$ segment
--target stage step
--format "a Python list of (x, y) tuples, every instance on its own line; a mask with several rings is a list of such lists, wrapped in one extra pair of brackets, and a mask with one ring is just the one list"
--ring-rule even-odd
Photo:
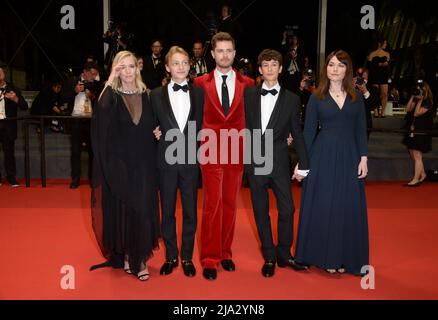
[[(371, 133), (369, 144), (369, 169), (368, 180), (373, 181), (383, 181), (388, 180), (405, 181), (411, 178), (413, 171), (413, 163), (410, 158), (406, 148), (401, 142), (403, 137), (400, 133), (375, 131)], [(46, 168), (47, 178), (70, 178), (70, 135), (62, 133), (54, 133), (49, 130), (46, 135)], [(40, 144), (38, 135), (36, 131), (36, 126), (30, 126), (30, 166), (31, 178), (40, 178)], [(16, 144), (17, 178), (24, 178), (24, 140), (22, 130), (19, 130), (18, 138)], [(394, 116), (381, 119), (374, 119), (374, 127), (378, 130), (383, 128), (391, 130), (399, 130), (403, 120), (403, 116)], [(432, 151), (423, 155), (426, 169), (438, 170), (438, 137), (434, 137)], [(82, 177), (86, 179), (88, 176), (88, 157), (86, 152), (82, 152)], [(0, 152), (0, 168), (3, 178), (5, 175), (3, 159), (4, 157), (3, 152)]]

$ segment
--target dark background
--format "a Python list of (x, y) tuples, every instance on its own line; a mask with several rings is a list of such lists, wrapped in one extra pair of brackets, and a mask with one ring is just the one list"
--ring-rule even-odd
[[(27, 89), (38, 89), (53, 77), (62, 76), (70, 72), (76, 73), (80, 71), (87, 54), (94, 54), (101, 64), (103, 60), (103, 33), (102, 2), (98, 0), (78, 0), (74, 1), (54, 0), (42, 1), (2, 0), (0, 15), (0, 59), (6, 66), (26, 71)], [(180, 1), (176, 0), (143, 1), (137, 0), (111, 0), (111, 20), (118, 22), (127, 22), (127, 32), (133, 35), (130, 49), (138, 54), (149, 54), (150, 42), (157, 37), (164, 40), (164, 53), (172, 45), (178, 44), (191, 53), (192, 42), (196, 39), (209, 40), (208, 32), (205, 27), (207, 15), (210, 11), (216, 17), (220, 16), (221, 1), (193, 0)], [(311, 67), (316, 68), (318, 25), (318, 0), (291, 1), (277, 0), (243, 0), (241, 1), (226, 1), (233, 9), (233, 16), (240, 15), (236, 20), (243, 32), (236, 40), (238, 57), (246, 57), (254, 61), (261, 50), (268, 47), (279, 49), (285, 25), (298, 27), (298, 34), (309, 58)], [(376, 14), (376, 28), (386, 17), (400, 10), (418, 20), (419, 24), (434, 13), (429, 4), (423, 0), (415, 1), (370, 0), (364, 1), (328, 0), (328, 7), (326, 53), (339, 48), (347, 50), (352, 56), (355, 65), (360, 66), (365, 62), (367, 54), (374, 48), (376, 39), (385, 30), (362, 30), (360, 26), (361, 15), (360, 8), (365, 4), (374, 6)], [(60, 27), (61, 7), (68, 4), (75, 8), (75, 30), (64, 30)], [(430, 50), (436, 49), (436, 40), (425, 53), (433, 60), (436, 54)], [(24, 43), (22, 43), (28, 33), (23, 24), (30, 30), (42, 13), (43, 15)]]

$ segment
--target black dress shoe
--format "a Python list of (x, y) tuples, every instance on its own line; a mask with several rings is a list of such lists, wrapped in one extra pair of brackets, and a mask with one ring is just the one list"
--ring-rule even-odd
[(309, 267), (307, 265), (301, 264), (297, 262), (292, 258), (287, 259), (289, 260), (285, 260), (279, 259), (278, 258), (277, 263), (280, 268), (289, 267), (297, 271), (301, 271), (308, 270)]
[(176, 260), (166, 260), (164, 264), (162, 266), (160, 270), (160, 274), (163, 275), (167, 275), (172, 273), (174, 268), (178, 266), (178, 260), (174, 259)]
[(10, 177), (7, 177), (7, 180), (11, 186), (11, 187), (15, 188), (20, 186), (18, 182), (14, 176)]
[(80, 183), (80, 179), (75, 179), (77, 178), (73, 179), (69, 187), (71, 188), (69, 189), (75, 189), (79, 187)]
[(183, 260), (182, 262), (183, 272), (184, 270), (184, 275), (188, 277), (194, 277), (196, 274), (196, 270), (191, 260)]
[(261, 272), (262, 270), (262, 275), (265, 277), (271, 277), (274, 275), (275, 271), (275, 261), (270, 260), (266, 260), (263, 266)]
[(235, 271), (235, 266), (234, 262), (230, 259), (225, 259), (227, 260), (222, 260), (221, 263), (223, 269), (230, 272)]
[(204, 268), (203, 273), (204, 278), (211, 281), (216, 279), (217, 277), (217, 269), (211, 268)]

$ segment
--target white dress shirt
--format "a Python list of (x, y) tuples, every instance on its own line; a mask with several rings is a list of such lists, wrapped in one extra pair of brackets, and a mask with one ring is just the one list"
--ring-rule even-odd
[[(89, 100), (89, 99), (86, 95), (85, 91), (84, 91), (77, 93), (74, 100), (74, 105), (72, 113), (72, 116), (81, 116), (85, 115), (85, 110), (84, 106), (86, 102), (87, 98)], [(82, 82), (86, 81), (81, 77), (80, 81)], [(89, 101), (88, 101), (90, 104), (91, 107), (91, 102)]]
[(231, 69), (228, 73), (224, 74), (223, 74), (217, 69), (215, 69), (214, 73), (217, 92), (221, 106), (222, 104), (222, 86), (223, 80), (222, 75), (227, 75), (226, 82), (228, 90), (228, 93), (230, 105), (230, 111), (233, 100), (235, 91), (235, 86), (236, 76), (234, 70)]
[[(173, 86), (175, 83), (172, 79), (168, 86), (168, 90), (171, 107), (178, 124), (180, 131), (183, 132), (187, 122), (189, 115), (191, 103), (190, 102), (190, 96), (189, 91), (185, 92), (182, 90), (174, 91)], [(187, 81), (183, 81), (185, 82), (180, 83), (181, 86), (187, 85)]]
[[(5, 92), (1, 91), (0, 96), (0, 119), (4, 119), (6, 118), (5, 101), (6, 97), (5, 99), (4, 93)], [(4, 85), (3, 87), (5, 87)]]
[(280, 86), (278, 82), (272, 88), (268, 88), (266, 84), (264, 83), (263, 82), (262, 89), (270, 90), (274, 89), (278, 91), (276, 95), (272, 95), (271, 93), (266, 94), (265, 96), (261, 95), (261, 125), (262, 133), (266, 132), (265, 131), (272, 114), (274, 107), (279, 95), (280, 90)]
[(0, 98), (1, 99), (0, 102), (0, 119), (4, 119), (6, 118), (5, 103), (5, 99), (3, 95)]
[(84, 107), (87, 97), (85, 93), (86, 92), (78, 92), (80, 93), (76, 94), (74, 101), (74, 106), (72, 114), (74, 116), (78, 116), (86, 114), (84, 113), (85, 109)]

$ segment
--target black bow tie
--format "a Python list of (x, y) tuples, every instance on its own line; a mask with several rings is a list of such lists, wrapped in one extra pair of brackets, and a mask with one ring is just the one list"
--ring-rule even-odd
[(173, 86), (173, 90), (176, 91), (180, 90), (180, 89), (184, 91), (185, 92), (187, 92), (189, 89), (187, 83), (186, 85), (182, 85), (182, 86), (178, 84), (175, 83)]
[(265, 96), (269, 93), (270, 93), (275, 96), (278, 92), (276, 89), (266, 90), (267, 89), (262, 89), (261, 92), (262, 95)]

